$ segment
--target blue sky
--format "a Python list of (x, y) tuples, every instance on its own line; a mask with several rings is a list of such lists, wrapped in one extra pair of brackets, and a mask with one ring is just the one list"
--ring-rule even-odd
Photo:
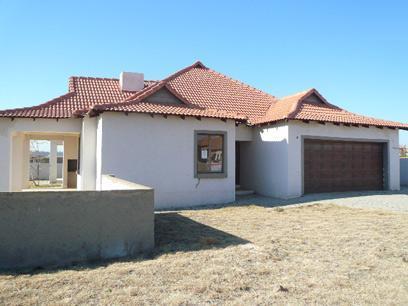
[[(385, 119), (408, 122), (408, 103), (406, 94), (408, 86), (408, 2), (404, 1), (160, 1), (36, 1), (0, 0), (0, 109), (38, 104), (66, 92), (68, 76), (75, 75), (117, 77), (121, 71), (143, 72), (148, 79), (159, 79), (199, 59), (212, 68), (277, 96), (282, 96), (313, 87), (317, 88), (329, 101), (351, 111)], [(408, 145), (408, 132), (401, 132), (400, 142)]]

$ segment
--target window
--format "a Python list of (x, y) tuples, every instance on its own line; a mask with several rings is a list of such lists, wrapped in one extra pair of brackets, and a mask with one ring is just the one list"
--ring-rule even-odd
[(226, 152), (225, 148), (226, 132), (196, 132), (195, 137), (195, 162), (195, 177), (201, 178), (222, 177), (226, 177)]

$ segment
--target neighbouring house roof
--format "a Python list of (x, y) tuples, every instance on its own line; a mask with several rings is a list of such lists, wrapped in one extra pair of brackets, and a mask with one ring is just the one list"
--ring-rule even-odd
[[(200, 61), (158, 81), (145, 81), (144, 89), (135, 92), (121, 91), (118, 79), (79, 77), (70, 77), (69, 82), (69, 89), (68, 93), (45, 103), (32, 107), (0, 111), (0, 117), (23, 118), (47, 118), (56, 119), (60, 118), (81, 117), (87, 115), (93, 116), (105, 112), (143, 113), (169, 115), (204, 117), (244, 121), (249, 125), (260, 125), (276, 123), (280, 121), (297, 120), (339, 123), (353, 125), (373, 126), (408, 129), (407, 124), (371, 118), (349, 112), (327, 102), (317, 90), (313, 89), (280, 99), (217, 72), (204, 66)], [(157, 103), (153, 97), (163, 91), (176, 97), (167, 103)]]

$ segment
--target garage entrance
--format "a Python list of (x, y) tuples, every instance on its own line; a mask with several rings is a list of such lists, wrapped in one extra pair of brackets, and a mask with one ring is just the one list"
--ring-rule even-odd
[(374, 190), (380, 190), (384, 188), (384, 143), (344, 141), (338, 141), (315, 139), (304, 139), (304, 193), (338, 192), (345, 191)]

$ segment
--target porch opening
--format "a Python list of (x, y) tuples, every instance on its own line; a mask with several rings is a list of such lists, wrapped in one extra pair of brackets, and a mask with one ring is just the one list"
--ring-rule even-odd
[(63, 188), (63, 170), (64, 141), (35, 140), (31, 139), (30, 142), (30, 159), (29, 188)]
[(17, 191), (36, 190), (40, 191), (44, 190), (77, 189), (78, 142), (79, 135), (72, 133), (47, 133), (25, 132), (19, 132), (12, 135), (10, 181), (11, 191)]

